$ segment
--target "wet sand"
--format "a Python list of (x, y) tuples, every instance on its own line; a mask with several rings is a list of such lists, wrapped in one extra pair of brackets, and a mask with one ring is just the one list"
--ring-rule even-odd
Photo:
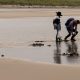
[[(33, 61), (42, 62), (54, 63), (61, 64), (80, 64), (80, 56), (75, 54), (75, 55), (71, 57), (68, 55), (64, 55), (64, 53), (69, 53), (69, 54), (73, 52), (74, 51), (79, 54), (80, 50), (79, 43), (79, 39), (80, 35), (79, 33), (76, 37), (77, 41), (74, 44), (69, 41), (68, 43), (62, 42), (59, 44), (55, 42), (55, 37), (56, 31), (54, 31), (52, 21), (54, 17), (22, 17), (24, 18), (20, 17), (15, 17), (17, 18), (4, 18), (0, 19), (0, 25), (1, 23), (0, 30), (0, 52), (2, 56), (3, 54), (5, 58), (9, 58), (25, 60), (29, 59)], [(64, 39), (64, 38), (67, 34), (67, 32), (65, 28), (64, 24), (68, 17), (71, 17), (69, 16), (64, 16), (61, 18), (62, 24), (62, 32), (61, 30), (62, 39)], [(70, 16), (73, 17), (77, 19), (79, 19), (79, 17), (77, 16)], [(68, 52), (69, 48), (70, 47), (75, 49), (70, 50), (70, 52)], [(78, 26), (78, 30), (80, 30), (79, 28)], [(72, 46), (74, 45), (75, 47)], [(59, 54), (58, 52), (59, 49)]]

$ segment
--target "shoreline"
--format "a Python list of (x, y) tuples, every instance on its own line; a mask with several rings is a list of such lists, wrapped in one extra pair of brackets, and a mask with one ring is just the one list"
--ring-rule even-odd
[(12, 9), (16, 8), (20, 9), (18, 8), (25, 8), (23, 9), (28, 8), (43, 8), (44, 10), (44, 8), (57, 9), (63, 8), (68, 9), (73, 9), (71, 8), (78, 9), (80, 8), (80, 6), (46, 6), (34, 5), (30, 6), (26, 5), (22, 6), (23, 5), (0, 5), (0, 8), (14, 8)]
[(1, 8), (0, 6), (0, 18), (20, 18), (33, 17), (55, 17), (56, 15), (54, 14), (58, 11), (61, 11), (62, 12), (64, 16), (80, 16), (80, 9), (74, 8), (68, 8), (70, 9), (66, 8)]

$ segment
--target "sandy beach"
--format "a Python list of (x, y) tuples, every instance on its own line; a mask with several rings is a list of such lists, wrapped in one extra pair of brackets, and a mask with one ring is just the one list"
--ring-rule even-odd
[[(36, 9), (38, 8), (34, 9), (29, 8), (31, 9), (0, 9), (0, 55), (5, 55), (0, 58), (0, 79), (3, 80), (80, 80), (80, 56), (69, 57), (70, 56), (63, 56), (62, 54), (67, 51), (69, 47), (73, 47), (74, 51), (75, 51), (80, 55), (80, 41), (80, 34), (76, 37), (77, 41), (75, 43), (71, 43), (70, 41), (67, 43), (63, 42), (60, 44), (56, 44), (55, 41), (55, 35), (56, 33), (53, 29), (52, 21), (55, 16), (55, 12), (57, 11), (61, 11), (63, 14), (64, 15), (62, 19), (61, 18), (62, 24), (62, 32), (63, 36), (61, 37), (65, 38), (64, 37), (67, 33), (66, 29), (65, 31), (64, 23), (69, 17), (73, 17), (77, 19), (80, 19), (79, 17), (80, 15), (80, 9), (63, 9), (65, 8), (59, 9)], [(36, 43), (40, 45), (41, 43), (41, 46), (31, 46)], [(59, 50), (60, 54), (58, 57), (56, 51)], [(79, 27), (78, 30), (80, 31)]]
[(77, 66), (70, 65), (72, 66), (68, 65), (64, 65), (54, 64), (40, 63), (29, 61), (14, 60), (12, 59), (0, 59), (0, 79), (3, 80), (50, 80), (48, 79), (52, 80), (56, 79), (54, 80), (80, 80), (80, 74), (79, 76), (80, 72), (80, 66), (75, 65)]

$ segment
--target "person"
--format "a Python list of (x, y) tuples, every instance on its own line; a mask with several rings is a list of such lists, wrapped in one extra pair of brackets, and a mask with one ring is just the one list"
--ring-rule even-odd
[(53, 18), (53, 22), (54, 30), (58, 31), (57, 32), (56, 37), (56, 41), (60, 41), (61, 39), (60, 35), (59, 37), (59, 32), (61, 29), (61, 24), (60, 19), (62, 15), (61, 12), (57, 11), (59, 12), (56, 12), (57, 16), (54, 20)]
[(66, 22), (65, 24), (66, 28), (67, 30), (69, 26), (69, 23), (73, 20), (75, 19), (73, 18), (69, 18)]
[(69, 18), (65, 23), (66, 28), (68, 32), (68, 35), (63, 39), (66, 41), (68, 41), (67, 38), (70, 34), (69, 30), (69, 26), (70, 22), (74, 20), (74, 18)]
[(78, 20), (74, 20), (70, 21), (70, 23), (65, 27), (67, 27), (68, 35), (63, 39), (66, 41), (68, 40), (66, 39), (72, 35), (71, 40), (72, 41), (77, 41), (74, 39), (75, 37), (78, 33), (77, 29), (77, 25), (80, 24), (80, 21)]

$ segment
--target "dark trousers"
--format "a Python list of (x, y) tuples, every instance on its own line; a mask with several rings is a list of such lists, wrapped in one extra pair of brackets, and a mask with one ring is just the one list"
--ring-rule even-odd
[(78, 31), (75, 31), (74, 34), (72, 34), (71, 40), (75, 38), (74, 37), (78, 34)]
[(72, 35), (71, 40), (75, 38), (74, 37), (78, 34), (78, 31), (74, 30), (76, 29), (71, 30), (68, 28), (67, 27), (68, 34), (65, 38), (65, 40)]

